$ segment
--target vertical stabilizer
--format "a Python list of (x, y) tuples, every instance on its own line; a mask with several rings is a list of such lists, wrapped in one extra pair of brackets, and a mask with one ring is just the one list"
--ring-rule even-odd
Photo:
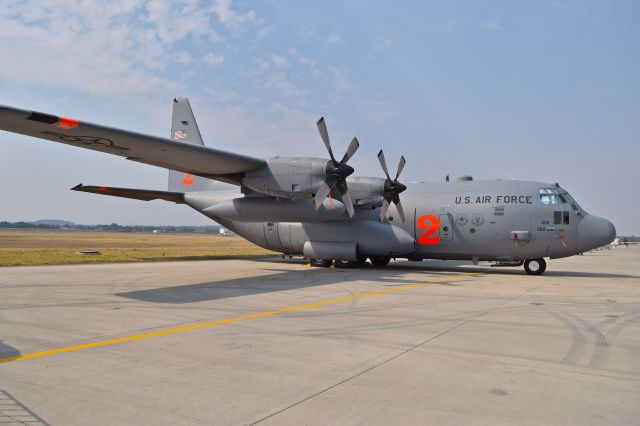
[(189, 143), (197, 145), (204, 145), (204, 144), (188, 99), (184, 97), (180, 98), (175, 98), (173, 102), (173, 108), (171, 132), (171, 138), (184, 143)]
[[(186, 97), (174, 98), (173, 107), (171, 133), (171, 139), (183, 143), (188, 143), (196, 145), (204, 145), (204, 143), (188, 99)], [(212, 180), (172, 170), (169, 170), (168, 190), (174, 192), (192, 192), (219, 189), (220, 183)]]

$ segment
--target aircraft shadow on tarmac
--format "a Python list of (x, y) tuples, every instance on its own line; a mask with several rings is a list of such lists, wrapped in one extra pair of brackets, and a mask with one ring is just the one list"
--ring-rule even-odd
[[(410, 273), (429, 273), (428, 279), (432, 279), (434, 275), (441, 277), (471, 273), (521, 275), (525, 274), (521, 268), (496, 268), (468, 267), (468, 262), (436, 261), (441, 264), (437, 266), (426, 263), (394, 263), (382, 268), (376, 268), (368, 265), (358, 269), (333, 269), (317, 268), (300, 270), (280, 269), (265, 269), (276, 273), (223, 280), (119, 293), (114, 295), (126, 298), (146, 302), (176, 304), (191, 303), (298, 289), (356, 281), (373, 281), (398, 285), (404, 285), (420, 281), (421, 279), (403, 277)], [(638, 278), (630, 275), (565, 271), (546, 271), (548, 276), (591, 277)], [(303, 261), (291, 260), (284, 261), (271, 259), (258, 261), (273, 264), (286, 262), (303, 264)], [(453, 282), (442, 282), (434, 284), (445, 286), (456, 286), (466, 278), (462, 278)], [(544, 275), (536, 279), (545, 279)]]
[[(457, 274), (474, 273), (495, 274), (499, 274), (521, 276), (527, 276), (522, 266), (512, 267), (495, 267), (483, 266), (473, 267), (470, 261), (450, 260), (428, 260), (419, 262), (393, 262), (386, 266), (381, 268), (377, 268), (367, 263), (363, 268), (365, 270), (370, 269), (379, 270), (385, 275), (389, 275), (397, 271), (413, 272), (417, 273), (422, 272), (451, 272)], [(640, 279), (640, 276), (625, 274), (573, 271), (554, 270), (553, 261), (550, 261), (548, 268), (542, 277), (549, 276), (558, 276), (596, 278), (625, 278)], [(259, 262), (282, 262), (291, 263), (293, 260), (255, 259)], [(296, 260), (292, 262), (303, 263), (307, 263), (304, 261), (298, 261)]]
[(5, 343), (4, 344), (2, 340), (0, 340), (0, 358), (10, 358), (15, 357), (21, 355), (20, 351), (19, 351), (15, 348)]
[[(147, 302), (179, 304), (221, 299), (306, 288), (357, 281), (372, 281), (402, 285), (416, 283), (416, 279), (403, 278), (402, 276), (412, 271), (405, 268), (375, 268), (371, 267), (362, 269), (333, 269), (317, 268), (301, 270), (279, 269), (262, 269), (271, 272), (277, 272), (266, 275), (251, 276), (233, 279), (175, 286), (153, 289), (116, 293), (116, 296)], [(441, 277), (452, 275), (446, 271), (429, 271), (431, 279), (434, 275)], [(459, 285), (453, 282), (442, 282), (437, 285)], [(422, 271), (413, 269), (413, 273)]]

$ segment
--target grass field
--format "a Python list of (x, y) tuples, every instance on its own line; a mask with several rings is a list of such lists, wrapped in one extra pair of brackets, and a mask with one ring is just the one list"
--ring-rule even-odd
[[(0, 266), (44, 265), (152, 261), (189, 260), (198, 260), (235, 257), (273, 255), (273, 252), (263, 249), (237, 236), (225, 236), (206, 234), (165, 234), (101, 232), (56, 230), (25, 230), (7, 229), (0, 231)], [(81, 255), (79, 251), (99, 251), (101, 255)]]

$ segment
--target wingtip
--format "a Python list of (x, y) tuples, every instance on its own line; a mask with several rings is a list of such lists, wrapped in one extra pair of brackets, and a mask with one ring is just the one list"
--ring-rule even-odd
[(71, 188), (71, 190), (77, 190), (75, 191), (82, 189), (83, 185), (82, 183), (79, 184)]

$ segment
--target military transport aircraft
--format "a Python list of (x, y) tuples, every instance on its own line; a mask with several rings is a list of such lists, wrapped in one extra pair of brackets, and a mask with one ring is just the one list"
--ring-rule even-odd
[[(475, 181), (467, 175), (450, 182), (404, 184), (398, 181), (406, 161), (401, 157), (394, 178), (390, 176), (382, 149), (378, 155), (384, 178), (351, 176), (354, 170), (348, 163), (360, 145), (355, 137), (340, 160), (334, 155), (324, 119), (318, 121), (317, 126), (330, 158), (298, 157), (276, 157), (265, 159), (205, 147), (187, 98), (175, 98), (173, 105), (171, 139), (156, 137), (84, 122), (64, 117), (0, 105), (0, 129), (121, 156), (129, 160), (169, 169), (168, 191), (77, 185), (73, 190), (147, 201), (157, 199), (186, 204), (259, 246), (286, 254), (303, 253), (313, 266), (355, 267), (369, 261), (376, 266), (385, 266), (391, 258), (424, 259), (445, 259), (494, 261), (497, 265), (518, 266), (523, 264), (527, 273), (537, 275), (546, 271), (546, 260), (575, 255), (609, 243), (617, 236), (613, 224), (605, 219), (589, 214), (558, 184), (511, 180)], [(232, 193), (216, 190), (217, 180), (240, 187)]]

